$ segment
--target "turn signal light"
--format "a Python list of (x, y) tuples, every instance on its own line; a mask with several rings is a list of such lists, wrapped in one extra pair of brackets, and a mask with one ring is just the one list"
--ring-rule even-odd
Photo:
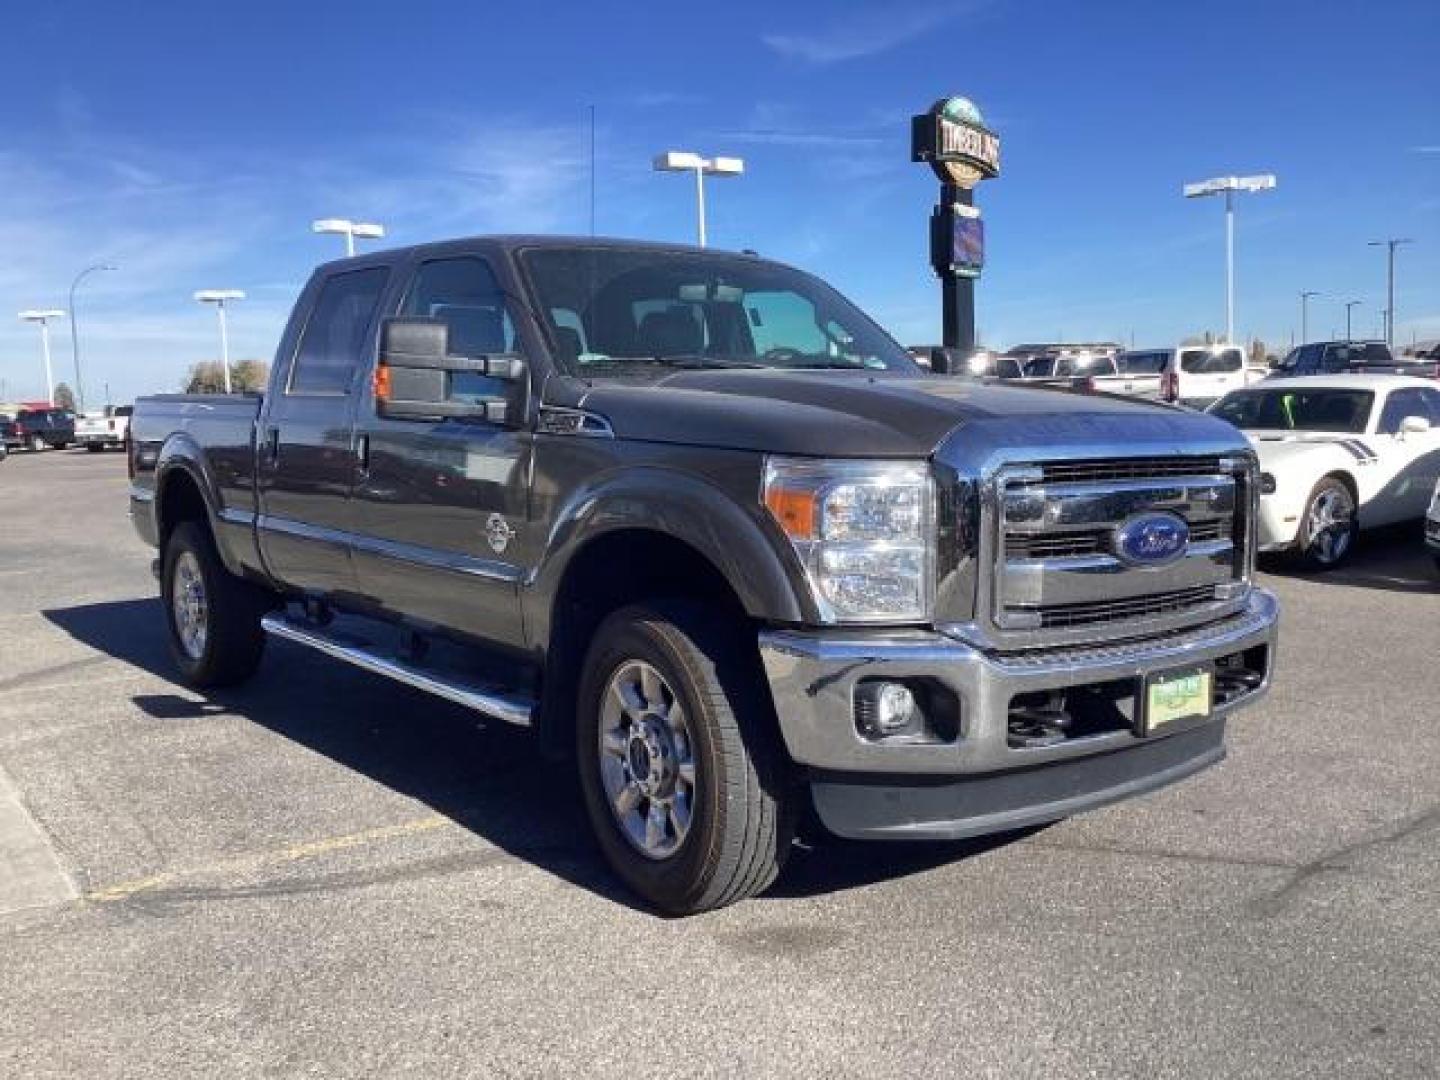
[(773, 484), (766, 487), (764, 495), (766, 505), (789, 538), (799, 540), (813, 539), (816, 535), (817, 501), (817, 492), (813, 490), (786, 487), (778, 484)]
[(392, 392), (390, 370), (389, 366), (383, 363), (378, 363), (375, 369), (372, 380), (373, 395), (377, 402), (390, 400)]

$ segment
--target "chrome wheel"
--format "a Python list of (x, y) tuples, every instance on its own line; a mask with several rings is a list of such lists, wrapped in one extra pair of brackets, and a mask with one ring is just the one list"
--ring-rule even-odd
[(1347, 552), (1353, 539), (1355, 507), (1347, 489), (1339, 485), (1325, 486), (1314, 498), (1306, 518), (1306, 552), (1321, 565), (1332, 565), (1342, 560)]
[(600, 707), (599, 742), (600, 776), (612, 814), (629, 843), (646, 857), (660, 861), (674, 854), (685, 842), (695, 813), (696, 773), (693, 740), (683, 706), (657, 669), (644, 661), (632, 660), (620, 664), (611, 675)]
[(209, 621), (209, 607), (202, 573), (198, 560), (191, 551), (183, 551), (175, 561), (171, 586), (171, 600), (175, 633), (184, 652), (190, 659), (198, 661), (203, 657), (208, 639)]

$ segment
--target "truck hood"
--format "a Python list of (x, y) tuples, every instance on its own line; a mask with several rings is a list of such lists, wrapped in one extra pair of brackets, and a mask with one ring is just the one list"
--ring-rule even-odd
[(606, 418), (619, 438), (806, 456), (881, 457), (929, 457), (955, 430), (968, 425), (989, 429), (1003, 423), (1012, 443), (1023, 442), (1029, 433), (1058, 436), (1069, 442), (1113, 441), (1131, 431), (1148, 443), (1184, 448), (1199, 439), (1244, 447), (1233, 426), (1199, 414), (1126, 398), (974, 381), (953, 377), (829, 371), (739, 370), (681, 371), (652, 383), (598, 382), (580, 390), (576, 404)]

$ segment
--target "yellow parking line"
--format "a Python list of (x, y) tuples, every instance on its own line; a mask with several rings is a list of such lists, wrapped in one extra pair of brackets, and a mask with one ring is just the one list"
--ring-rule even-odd
[(87, 892), (80, 898), (85, 902), (101, 904), (125, 900), (138, 894), (171, 884), (183, 878), (239, 869), (252, 869), (267, 865), (283, 864), (359, 847), (378, 841), (430, 831), (445, 825), (450, 819), (438, 814), (395, 825), (382, 826), (353, 833), (294, 843), (272, 850), (248, 853), (185, 870), (171, 871), (115, 884)]

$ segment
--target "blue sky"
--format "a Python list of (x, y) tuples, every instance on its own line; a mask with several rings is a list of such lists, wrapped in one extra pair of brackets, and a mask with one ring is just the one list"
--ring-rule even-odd
[[(978, 191), (989, 233), (989, 263), (977, 297), (982, 336), (994, 345), (1039, 338), (1118, 338), (1152, 346), (1223, 324), (1223, 235), (1220, 203), (1181, 199), (1182, 182), (1230, 173), (1276, 172), (1279, 190), (1242, 199), (1238, 213), (1237, 332), (1283, 346), (1298, 329), (1298, 289), (1322, 290), (1311, 310), (1312, 337), (1343, 328), (1343, 300), (1360, 298), (1356, 331), (1377, 334), (1384, 297), (1384, 257), (1365, 240), (1395, 234), (1417, 240), (1400, 254), (1398, 337), (1440, 335), (1440, 88), (1434, 73), (1440, 6), (1434, 2), (1082, 3), (995, 2), (646, 4), (642, 3), (237, 3), (226, 7), (36, 0), (11, 9), (0, 55), (0, 369), (7, 397), (36, 397), (43, 385), (36, 332), (7, 314), (32, 306), (63, 307), (73, 274), (95, 261), (120, 265), (83, 285), (79, 324), (90, 400), (107, 381), (116, 399), (175, 387), (187, 364), (216, 355), (214, 316), (189, 299), (195, 288), (242, 287), (251, 297), (233, 310), (232, 357), (270, 357), (292, 298), (315, 263), (336, 255), (341, 240), (308, 233), (313, 217), (343, 216), (384, 222), (395, 244), (490, 231), (589, 231), (588, 106), (596, 106), (598, 231), (606, 234), (684, 240), (693, 236), (693, 191), (683, 177), (652, 173), (649, 158), (666, 147), (744, 156), (748, 175), (709, 186), (711, 244), (753, 248), (827, 276), (906, 342), (937, 338), (938, 290), (926, 264), (926, 219), (937, 186), (926, 168), (908, 162), (908, 116), (950, 92), (971, 95), (1003, 138), (1004, 174)], [(69, 329), (58, 329), (57, 370), (70, 377)]]

